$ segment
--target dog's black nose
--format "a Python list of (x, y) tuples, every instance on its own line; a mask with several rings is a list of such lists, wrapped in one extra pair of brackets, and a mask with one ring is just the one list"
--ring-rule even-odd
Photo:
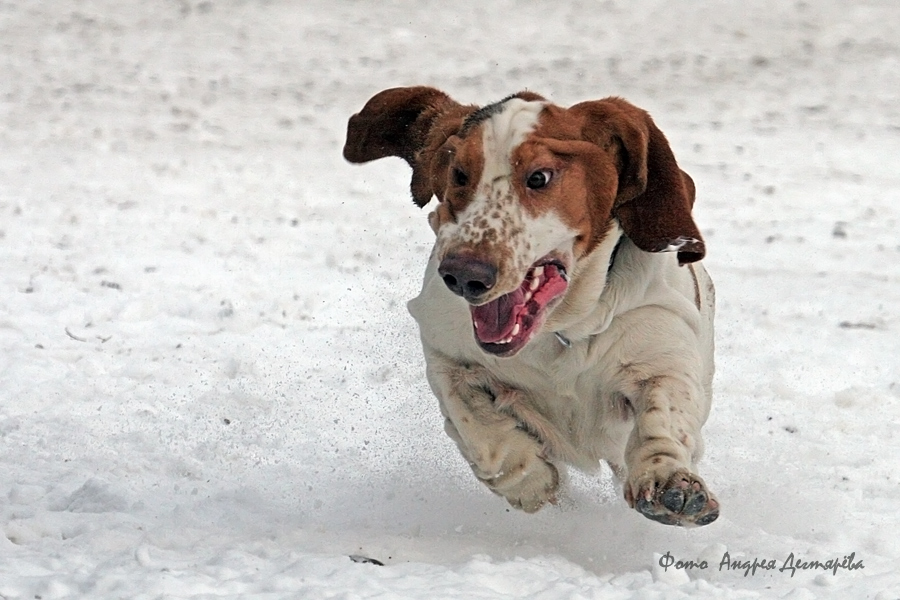
[(438, 271), (444, 282), (451, 291), (471, 302), (475, 302), (481, 299), (496, 284), (497, 274), (497, 266), (470, 257), (455, 255), (451, 255), (443, 259), (439, 266)]

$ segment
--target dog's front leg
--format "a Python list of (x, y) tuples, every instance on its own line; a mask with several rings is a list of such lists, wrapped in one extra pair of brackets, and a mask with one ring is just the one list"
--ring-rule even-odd
[(503, 389), (481, 366), (457, 364), (443, 357), (431, 356), (428, 360), (428, 379), (439, 401), (445, 420), (445, 431), (454, 440), (478, 479), (494, 492), (504, 497), (514, 507), (530, 513), (536, 511), (549, 502), (553, 503), (559, 484), (558, 469), (548, 460), (542, 442), (527, 431), (517, 419), (499, 410), (498, 403), (502, 403), (502, 394), (515, 394), (514, 390)]
[(707, 412), (703, 392), (696, 386), (678, 377), (661, 376), (642, 380), (636, 384), (629, 398), (634, 410), (635, 424), (627, 444), (625, 453), (628, 475), (625, 485), (625, 496), (630, 505), (648, 518), (666, 524), (689, 526), (710, 524), (719, 516), (719, 503), (696, 472), (695, 464), (702, 452), (701, 426)]

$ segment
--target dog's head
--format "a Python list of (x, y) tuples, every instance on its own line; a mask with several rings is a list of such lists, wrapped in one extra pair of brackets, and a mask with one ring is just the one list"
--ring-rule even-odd
[(449, 289), (469, 302), (476, 341), (486, 353), (511, 357), (529, 342), (568, 290), (568, 273), (613, 231), (615, 220), (633, 243), (646, 252), (676, 251), (682, 264), (702, 259), (706, 249), (690, 213), (694, 197), (693, 181), (678, 166), (665, 138), (647, 113), (616, 97), (581, 103), (566, 109), (551, 104), (536, 94), (524, 91), (482, 108), (462, 105), (430, 86), (388, 89), (374, 96), (349, 122), (344, 155), (349, 162), (361, 163), (387, 156), (403, 157), (412, 167), (411, 191), (414, 202), (422, 208), (436, 195), (439, 203), (428, 219), (437, 237), (438, 272)]

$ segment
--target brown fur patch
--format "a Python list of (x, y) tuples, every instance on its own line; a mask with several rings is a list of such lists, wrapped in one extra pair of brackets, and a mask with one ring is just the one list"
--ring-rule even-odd
[[(445, 209), (439, 212), (441, 225), (449, 221), (455, 221), (456, 215), (464, 211), (474, 196), (484, 167), (484, 157), (481, 145), (481, 127), (476, 127), (464, 139), (454, 135), (450, 136), (436, 152), (431, 167), (432, 188), (439, 201), (446, 204)], [(465, 183), (457, 182), (457, 174), (464, 175)]]
[(428, 203), (435, 191), (432, 185), (432, 163), (438, 150), (452, 134), (458, 131), (465, 117), (477, 109), (473, 106), (464, 106), (454, 101), (442, 91), (424, 86), (393, 88), (381, 92), (370, 99), (360, 112), (349, 119), (343, 155), (349, 162), (362, 163), (388, 156), (396, 156), (404, 159), (413, 169), (410, 187), (414, 202), (421, 207)]
[(619, 98), (608, 98), (603, 100), (580, 103), (569, 109), (572, 113), (584, 115), (585, 125), (583, 133), (586, 139), (593, 139), (600, 147), (618, 146), (619, 187), (613, 212), (628, 237), (642, 250), (655, 253), (681, 244), (678, 254), (679, 262), (683, 264), (700, 260), (705, 254), (705, 246), (699, 231), (691, 216), (695, 190), (691, 178), (679, 168), (666, 138), (646, 112)]

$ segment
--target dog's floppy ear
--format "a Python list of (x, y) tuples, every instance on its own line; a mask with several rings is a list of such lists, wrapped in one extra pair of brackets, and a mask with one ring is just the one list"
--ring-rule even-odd
[(705, 254), (705, 245), (691, 214), (695, 191), (692, 179), (679, 168), (665, 137), (646, 112), (619, 98), (608, 98), (603, 100), (581, 103), (569, 109), (585, 116), (582, 135), (588, 140), (617, 153), (619, 177), (618, 189), (612, 212), (628, 237), (642, 250), (650, 252), (677, 251), (680, 265), (701, 260)]
[(443, 92), (431, 87), (419, 86), (387, 89), (373, 96), (360, 111), (349, 119), (346, 142), (343, 151), (345, 159), (353, 163), (362, 163), (388, 156), (396, 156), (404, 159), (412, 167), (411, 194), (416, 205), (422, 207), (428, 204), (434, 192), (431, 169), (435, 153), (449, 137), (458, 131), (467, 115), (473, 111), (475, 107), (460, 105)]

